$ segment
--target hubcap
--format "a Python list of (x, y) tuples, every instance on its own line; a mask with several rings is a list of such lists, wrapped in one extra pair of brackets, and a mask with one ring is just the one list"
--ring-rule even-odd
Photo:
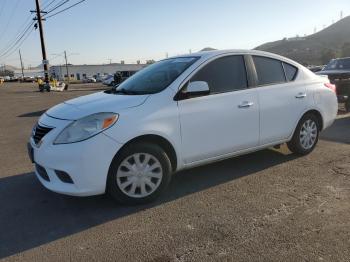
[(313, 147), (316, 141), (318, 131), (316, 123), (312, 120), (310, 119), (306, 121), (305, 121), (301, 129), (300, 134), (300, 142), (302, 147), (306, 150), (307, 150)]
[(153, 193), (159, 186), (162, 180), (163, 173), (161, 165), (158, 159), (152, 155), (147, 153), (136, 153), (123, 160), (118, 169), (116, 178), (118, 186), (122, 192), (130, 197), (137, 198), (142, 198), (147, 196)]

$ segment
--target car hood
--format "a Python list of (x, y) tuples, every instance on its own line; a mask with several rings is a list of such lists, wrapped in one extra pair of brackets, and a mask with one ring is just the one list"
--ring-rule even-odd
[(117, 113), (122, 110), (133, 107), (136, 107), (144, 103), (149, 96), (150, 95), (132, 95), (110, 94), (102, 92), (84, 96), (70, 100), (66, 101), (51, 108), (46, 112), (47, 115), (55, 118), (67, 120), (76, 120), (95, 113), (106, 112), (112, 112)]

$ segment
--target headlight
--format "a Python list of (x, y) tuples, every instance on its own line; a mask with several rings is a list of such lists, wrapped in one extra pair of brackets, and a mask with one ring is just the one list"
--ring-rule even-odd
[(64, 129), (57, 137), (54, 142), (54, 144), (66, 144), (70, 143), (79, 142), (90, 138), (105, 130), (114, 125), (114, 124), (118, 119), (118, 114), (112, 113), (97, 113), (80, 119), (73, 122)]

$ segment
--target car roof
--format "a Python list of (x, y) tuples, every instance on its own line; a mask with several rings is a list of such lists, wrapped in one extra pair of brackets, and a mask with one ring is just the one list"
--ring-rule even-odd
[(300, 64), (292, 60), (282, 56), (276, 54), (263, 51), (255, 50), (234, 49), (230, 49), (226, 50), (220, 50), (202, 51), (190, 54), (176, 56), (175, 58), (178, 57), (192, 57), (199, 56), (206, 59), (210, 59), (210, 58), (227, 54), (228, 55), (232, 54), (235, 55), (251, 55), (264, 56), (280, 60), (296, 65), (300, 66)]
[(331, 60), (335, 60), (338, 61), (341, 60), (346, 60), (350, 59), (350, 57), (344, 57), (342, 58), (336, 58)]

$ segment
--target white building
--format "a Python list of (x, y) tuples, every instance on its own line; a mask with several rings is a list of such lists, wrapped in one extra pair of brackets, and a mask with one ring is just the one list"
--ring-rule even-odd
[[(145, 64), (129, 64), (111, 63), (113, 64), (91, 65), (68, 65), (68, 72), (70, 79), (81, 80), (85, 79), (89, 77), (101, 77), (107, 75), (114, 75), (117, 71), (122, 72), (134, 72), (138, 71), (146, 66)], [(62, 79), (67, 77), (67, 70), (65, 65), (55, 65), (50, 67), (49, 71), (51, 75), (61, 80)]]
[[(24, 69), (23, 72), (24, 77), (42, 77), (44, 76), (44, 72), (43, 69), (40, 69), (36, 68), (34, 69)], [(15, 69), (14, 72), (14, 76), (17, 77), (22, 77), (22, 70), (20, 69)]]

